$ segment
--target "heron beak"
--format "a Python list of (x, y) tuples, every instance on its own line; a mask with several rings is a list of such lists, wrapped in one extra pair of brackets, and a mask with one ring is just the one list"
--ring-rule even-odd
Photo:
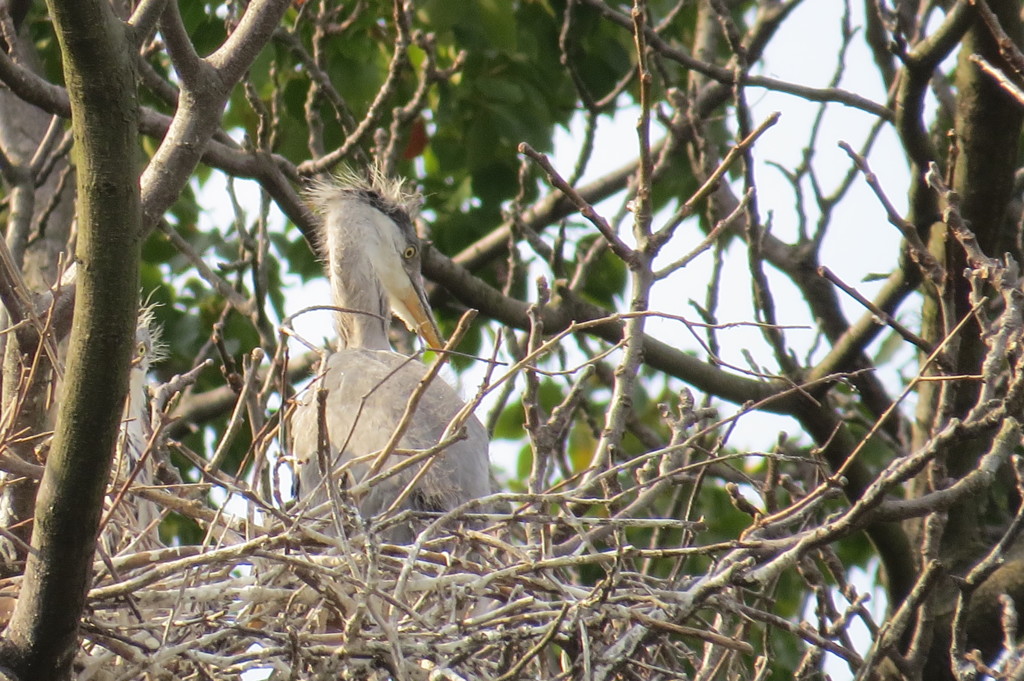
[(411, 286), (403, 288), (397, 300), (403, 309), (397, 311), (409, 329), (415, 332), (422, 337), (430, 348), (434, 350), (442, 349), (446, 344), (433, 316), (423, 288), (414, 282), (410, 282)]

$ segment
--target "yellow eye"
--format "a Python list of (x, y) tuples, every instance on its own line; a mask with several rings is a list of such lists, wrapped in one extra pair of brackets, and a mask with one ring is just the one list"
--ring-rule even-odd
[(417, 251), (416, 247), (410, 245), (406, 247), (403, 253), (403, 258), (407, 260), (411, 259), (416, 256)]
[(146, 351), (146, 348), (145, 343), (140, 342), (137, 346), (137, 356), (141, 357), (145, 355)]

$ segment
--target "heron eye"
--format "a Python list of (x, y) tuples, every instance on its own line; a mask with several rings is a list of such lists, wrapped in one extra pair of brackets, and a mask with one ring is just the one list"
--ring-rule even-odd
[(140, 357), (144, 356), (146, 352), (146, 347), (144, 343), (140, 342), (137, 346), (137, 355)]
[(413, 246), (407, 246), (403, 253), (403, 258), (407, 260), (412, 259), (417, 254), (417, 249)]

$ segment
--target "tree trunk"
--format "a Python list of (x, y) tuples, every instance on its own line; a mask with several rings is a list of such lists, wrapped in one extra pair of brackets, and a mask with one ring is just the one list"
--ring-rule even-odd
[(127, 29), (104, 0), (48, 2), (62, 51), (65, 76), (71, 100), (73, 130), (78, 162), (78, 234), (76, 256), (79, 268), (76, 301), (66, 372), (52, 448), (38, 494), (30, 554), (19, 599), (7, 631), (0, 661), (16, 675), (26, 679), (67, 679), (77, 646), (77, 628), (90, 582), (95, 540), (126, 391), (136, 314), (141, 220), (137, 129), (139, 113), (133, 57), (135, 49)]
[[(47, 291), (58, 279), (61, 256), (65, 254), (74, 213), (74, 192), (73, 171), (64, 155), (60, 155), (39, 187), (32, 166), (47, 154), (38, 154), (45, 140), (50, 150), (58, 146), (63, 136), (61, 121), (3, 88), (0, 92), (0, 148), (11, 165), (4, 175), (11, 192), (11, 210), (5, 237), (15, 267), (20, 270), (29, 296)], [(12, 336), (0, 336), (0, 356), (3, 364), (1, 405), (11, 433), (40, 433), (53, 431), (55, 417), (52, 401), (57, 376), (47, 354), (37, 355), (37, 343), (25, 348)], [(31, 522), (37, 484), (33, 481), (3, 473), (3, 479), (14, 479), (0, 491), (0, 526), (8, 528), (12, 536), (0, 538), (1, 573), (7, 574), (22, 573), (32, 527)], [(40, 463), (39, 440), (13, 437), (12, 452), (29, 463)], [(22, 28), (15, 50), (21, 62), (36, 67), (35, 47)], [(0, 329), (10, 326), (7, 310), (0, 311)], [(66, 347), (58, 340), (58, 364)], [(63, 265), (71, 264), (66, 256)]]

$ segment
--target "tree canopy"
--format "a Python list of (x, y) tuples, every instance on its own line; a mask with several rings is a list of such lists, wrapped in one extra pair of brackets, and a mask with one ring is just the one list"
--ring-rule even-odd
[[(2, 346), (0, 672), (10, 678), (275, 678), (620, 679), (813, 677), (966, 679), (1019, 673), (1018, 598), (1024, 591), (1021, 527), (1024, 298), (1020, 146), (1024, 88), (1022, 13), (1013, 0), (812, 3), (799, 0), (478, 0), (257, 0), (234, 2), (12, 0), (0, 4), (0, 121)], [(289, 413), (325, 352), (324, 338), (295, 330), (328, 303), (297, 292), (324, 275), (306, 190), (318, 178), (377, 167), (421, 192), (422, 271), (450, 351), (421, 355), (455, 382), (491, 433), (497, 492), (440, 517), (409, 546), (390, 545), (378, 528), (408, 519), (340, 513), (333, 536), (295, 504), (290, 487)], [(113, 541), (119, 506), (137, 508), (158, 509), (147, 543)], [(148, 375), (148, 404), (124, 413), (131, 371), (161, 356)], [(155, 468), (152, 480), (125, 471), (121, 457), (131, 439)], [(147, 304), (167, 347), (140, 343), (134, 322)], [(396, 323), (395, 348), (414, 355), (419, 344)]]

